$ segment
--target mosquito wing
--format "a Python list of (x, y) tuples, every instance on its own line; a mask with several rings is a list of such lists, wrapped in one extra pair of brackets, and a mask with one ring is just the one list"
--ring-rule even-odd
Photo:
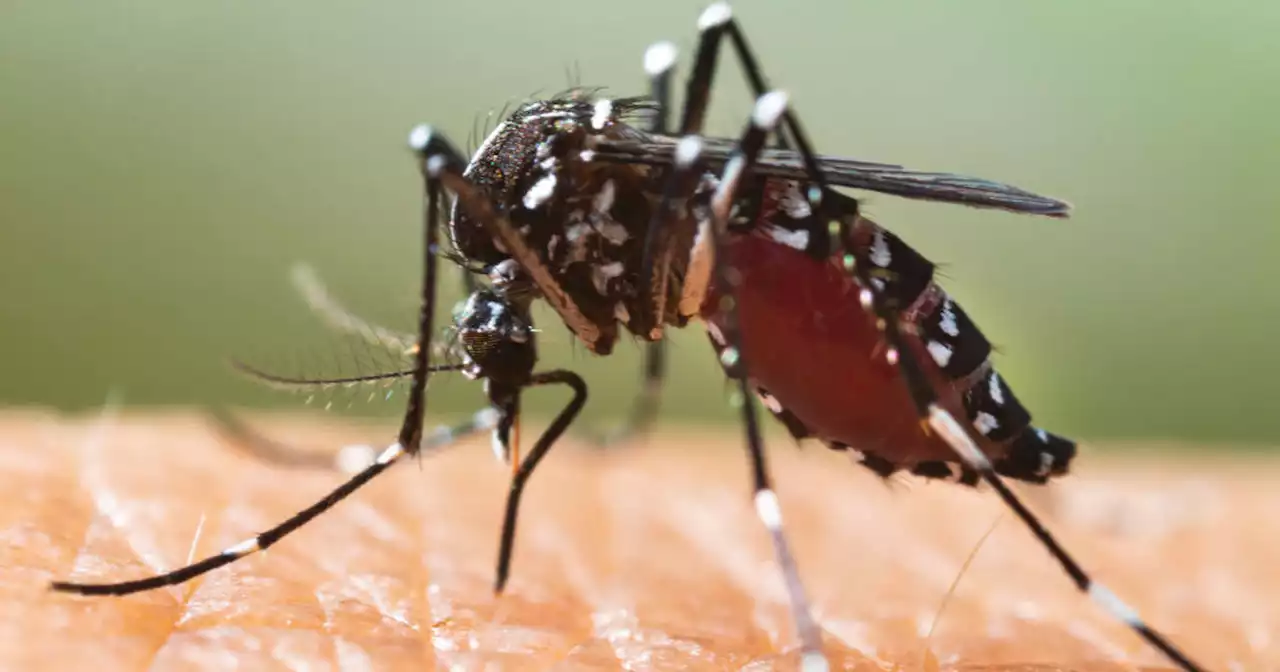
[[(1035, 194), (1007, 184), (957, 174), (916, 171), (897, 165), (818, 155), (818, 164), (830, 185), (862, 189), (914, 199), (954, 203), (983, 208), (1001, 209), (1012, 212), (1066, 218), (1071, 207), (1063, 201)], [(641, 135), (622, 139), (599, 138), (594, 148), (596, 160), (657, 165), (671, 164), (677, 137)], [(807, 175), (800, 153), (790, 149), (765, 149), (753, 171), (758, 175), (806, 181)], [(712, 170), (721, 168), (733, 152), (734, 140), (705, 138), (702, 156)]]

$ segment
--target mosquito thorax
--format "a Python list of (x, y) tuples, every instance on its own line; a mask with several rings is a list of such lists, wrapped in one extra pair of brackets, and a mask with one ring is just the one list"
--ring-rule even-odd
[(455, 327), (465, 374), (472, 378), (481, 378), (515, 384), (523, 383), (531, 374), (537, 359), (535, 337), (527, 305), (521, 306), (498, 289), (484, 288), (476, 291), (461, 305), (455, 317)]
[[(597, 103), (584, 94), (576, 93), (560, 98), (524, 103), (491, 130), (472, 156), (464, 173), (474, 184), (487, 190), (495, 206), (520, 227), (530, 226), (526, 235), (531, 235), (538, 221), (554, 215), (564, 215), (557, 206), (566, 196), (591, 190), (592, 185), (565, 173), (579, 163), (592, 135), (626, 132), (630, 127), (614, 123), (613, 117), (598, 127), (593, 124)], [(476, 222), (455, 206), (451, 219), (450, 232), (456, 248), (470, 260), (493, 265), (506, 258), (506, 254)]]
[[(605, 355), (617, 337), (619, 323), (645, 338), (653, 325), (631, 324), (631, 316), (638, 313), (638, 283), (644, 237), (666, 172), (648, 166), (594, 160), (592, 148), (600, 138), (618, 139), (637, 138), (646, 135), (631, 124), (651, 108), (643, 99), (611, 99), (580, 91), (557, 98), (525, 103), (495, 127), (473, 155), (463, 175), (487, 191), (497, 209), (519, 230), (529, 247), (539, 254), (547, 268), (588, 318), (599, 326), (601, 335), (593, 350)], [(455, 249), (470, 261), (492, 268), (509, 259), (507, 251), (478, 223), (455, 206), (449, 229)]]

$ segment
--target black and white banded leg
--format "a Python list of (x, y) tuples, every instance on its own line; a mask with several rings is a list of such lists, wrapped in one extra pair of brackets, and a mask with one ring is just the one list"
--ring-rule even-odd
[[(1184, 670), (1198, 672), (1203, 669), (1164, 637), (1145, 623), (1136, 612), (1106, 587), (1092, 579), (1029, 509), (1020, 500), (997, 473), (994, 465), (961, 424), (941, 405), (914, 352), (905, 346), (901, 336), (901, 306), (893, 305), (877, 287), (872, 271), (871, 248), (855, 244), (855, 228), (868, 224), (855, 212), (843, 212), (824, 232), (819, 229), (810, 233), (815, 236), (832, 235), (844, 253), (845, 267), (855, 275), (861, 289), (860, 301), (865, 309), (872, 312), (884, 335), (888, 360), (898, 366), (922, 423), (943, 438), (967, 467), (981, 477), (1022, 521), (1058, 562), (1077, 588)], [(792, 134), (809, 170), (809, 177), (816, 187), (810, 194), (811, 204), (817, 213), (825, 202), (834, 203), (836, 199), (827, 186), (805, 136), (797, 123), (792, 121)]]
[[(1116, 618), (1130, 626), (1138, 635), (1187, 672), (1198, 672), (1203, 669), (1161, 635), (1148, 626), (1135, 611), (1104, 586), (1092, 580), (997, 474), (992, 463), (953, 416), (941, 407), (914, 354), (903, 346), (900, 336), (899, 307), (889, 305), (872, 280), (869, 251), (854, 244), (854, 228), (860, 219), (856, 212), (843, 214), (824, 231), (821, 227), (822, 218), (812, 218), (817, 229), (810, 232), (810, 241), (834, 241), (835, 245), (810, 245), (810, 253), (823, 259), (830, 249), (845, 249), (846, 266), (855, 274), (862, 289), (860, 300), (866, 308), (874, 313), (884, 332), (887, 346), (886, 356), (897, 363), (923, 423), (944, 438), (968, 468), (980, 474), (1056, 559), (1077, 587)], [(695, 73), (689, 84), (689, 93), (682, 128), (699, 127), (709, 94), (711, 75), (716, 59), (714, 52), (723, 33), (729, 35), (753, 90), (760, 96), (766, 89), (765, 79), (752, 52), (727, 3), (716, 3), (708, 8), (699, 19), (701, 38)], [(783, 109), (786, 129), (800, 154), (813, 187), (808, 195), (815, 212), (822, 212), (823, 204), (835, 201), (817, 162), (816, 157), (794, 114)]]
[[(877, 288), (871, 273), (870, 249), (854, 244), (854, 229), (862, 220), (854, 213), (843, 216), (834, 228), (841, 248), (846, 250), (846, 265), (855, 275), (861, 288), (860, 302), (874, 315), (885, 336), (887, 358), (898, 366), (922, 421), (948, 443), (968, 468), (979, 474), (1026, 525), (1059, 563), (1077, 587), (1116, 618), (1130, 626), (1137, 634), (1183, 669), (1196, 672), (1202, 669), (1166, 639), (1147, 625), (1135, 611), (1104, 586), (1091, 578), (999, 477), (991, 461), (980, 449), (960, 423), (941, 406), (914, 353), (905, 347), (901, 338), (900, 307), (891, 305)], [(799, 125), (792, 121), (792, 134), (810, 169), (810, 178), (818, 188), (812, 199), (816, 211), (824, 201), (832, 201), (820, 171), (811, 169), (817, 165)]]
[[(757, 515), (770, 535), (789, 599), (793, 618), (802, 647), (802, 668), (810, 672), (829, 669), (821, 647), (821, 632), (812, 616), (802, 583), (784, 531), (781, 508), (770, 477), (752, 389), (748, 380), (748, 364), (742, 353), (742, 338), (737, 319), (737, 305), (734, 297), (738, 276), (723, 261), (727, 256), (717, 251), (713, 256), (712, 276), (721, 292), (719, 309), (723, 317), (723, 337), (727, 344), (720, 359), (727, 376), (737, 383), (752, 475), (753, 496)], [(711, 204), (712, 215), (709, 227), (713, 247), (718, 250), (725, 244), (729, 214), (736, 195), (769, 136), (775, 129), (786, 108), (786, 94), (774, 92), (761, 96), (757, 101), (751, 119), (734, 152), (726, 163)], [(697, 135), (686, 135), (679, 141), (670, 182), (674, 185), (704, 171), (701, 156), (703, 142)], [(678, 190), (666, 189), (662, 200), (675, 199)]]
[[(417, 128), (410, 138), (410, 144), (417, 154), (425, 181), (424, 214), (424, 270), (416, 347), (409, 398), (397, 440), (380, 453), (374, 462), (317, 502), (272, 528), (214, 555), (172, 571), (143, 579), (112, 583), (53, 582), (52, 590), (89, 595), (123, 595), (182, 583), (269, 547), (326, 511), (407, 455), (419, 455), (423, 447), (422, 432), (426, 398), (425, 394), (430, 365), (430, 342), (435, 305), (438, 256), (437, 244), (440, 215), (441, 182), (431, 176), (427, 165), (431, 136)], [(479, 417), (466, 424), (484, 424), (488, 418)]]
[(782, 512), (769, 475), (752, 387), (748, 379), (748, 364), (742, 351), (742, 335), (739, 327), (735, 295), (739, 277), (727, 263), (725, 249), (728, 232), (728, 222), (736, 197), (770, 134), (774, 133), (787, 105), (787, 98), (782, 92), (769, 92), (757, 98), (751, 120), (736, 149), (724, 166), (719, 185), (713, 197), (711, 230), (714, 237), (714, 280), (721, 293), (719, 309), (722, 316), (722, 334), (728, 345), (721, 351), (721, 363), (728, 377), (737, 382), (753, 475), (754, 502), (758, 517), (770, 534), (791, 604), (793, 618), (802, 646), (802, 669), (808, 672), (829, 669), (821, 647), (821, 631), (814, 618), (783, 528)]
[[(873, 312), (884, 334), (890, 360), (896, 362), (923, 423), (944, 439), (969, 469), (977, 473), (1000, 497), (1058, 562), (1077, 588), (1117, 619), (1125, 623), (1147, 642), (1185, 671), (1198, 672), (1203, 669), (1169, 641), (1144, 622), (1136, 611), (1104, 585), (1092, 579), (1031, 511), (1020, 500), (997, 473), (991, 460), (974, 441), (967, 430), (941, 405), (914, 354), (901, 340), (900, 314), (897, 306), (892, 306), (876, 288), (868, 271), (872, 267), (868, 249), (846, 243), (845, 250), (852, 249), (853, 270), (862, 289), (860, 299), (865, 309)], [(842, 240), (851, 242), (853, 229), (858, 223), (845, 221), (840, 227)]]
[[(722, 335), (727, 344), (720, 359), (728, 377), (737, 381), (753, 483), (754, 501), (758, 517), (770, 534), (792, 608), (792, 615), (802, 647), (802, 668), (810, 672), (829, 668), (821, 647), (821, 631), (815, 622), (784, 532), (781, 509), (771, 482), (752, 389), (748, 380), (748, 365), (743, 356), (734, 290), (738, 278), (723, 261), (726, 257), (720, 250), (725, 242), (730, 211), (738, 190), (771, 133), (780, 145), (787, 145), (783, 135), (775, 132), (780, 121), (790, 120), (785, 93), (767, 91), (766, 85), (726, 2), (709, 6), (698, 19), (700, 38), (692, 72), (688, 80), (680, 125), (681, 140), (675, 156), (675, 167), (663, 200), (692, 193), (669, 187), (700, 172), (701, 133), (708, 105), (721, 37), (729, 33), (757, 99), (751, 121), (724, 170), (712, 202), (712, 222), (698, 233), (704, 246), (694, 246), (681, 302), (681, 312), (688, 313), (700, 306), (706, 282), (714, 280), (721, 289), (721, 307), (725, 327)], [(707, 237), (716, 252), (710, 255), (705, 247)], [(714, 258), (708, 269), (707, 256)]]

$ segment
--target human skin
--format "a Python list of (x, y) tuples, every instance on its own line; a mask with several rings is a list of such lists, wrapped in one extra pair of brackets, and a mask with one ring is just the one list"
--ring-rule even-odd
[[(38, 412), (0, 414), (0, 531), (0, 669), (474, 669), (726, 669), (788, 669), (797, 647), (769, 541), (751, 512), (746, 465), (735, 429), (666, 431), (639, 446), (595, 454), (571, 439), (548, 457), (526, 491), (510, 584), (502, 597), (490, 589), (509, 468), (494, 461), (485, 436), (393, 470), (272, 548), (179, 587), (126, 597), (79, 597), (48, 592), (51, 579), (110, 582), (179, 566), (192, 554), (201, 558), (250, 536), (316, 500), (344, 478), (334, 470), (275, 467), (231, 447), (198, 414), (101, 413), (73, 418)], [(790, 536), (835, 669), (883, 669), (1094, 670), (1165, 669), (1167, 662), (1082, 596), (990, 493), (908, 479), (881, 482), (837, 453), (772, 436), (770, 454)], [(1077, 474), (1050, 489), (1021, 488), (1084, 564), (1210, 669), (1274, 669), (1280, 665), (1280, 545), (1280, 493), (1270, 486), (1280, 464), (1222, 453), (1193, 462), (1145, 452), (1117, 461), (1086, 449)], [(275, 439), (324, 452), (353, 441), (384, 444), (394, 429), (296, 417), (252, 420)], [(998, 521), (942, 612), (938, 607), (977, 542)]]

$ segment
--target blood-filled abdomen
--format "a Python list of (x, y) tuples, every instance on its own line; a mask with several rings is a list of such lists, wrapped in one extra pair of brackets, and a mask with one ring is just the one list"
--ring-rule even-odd
[[(838, 258), (816, 260), (802, 249), (780, 208), (768, 209), (771, 200), (766, 198), (763, 223), (748, 233), (731, 233), (725, 254), (738, 279), (736, 295), (743, 356), (750, 379), (764, 402), (797, 438), (816, 437), (837, 448), (850, 447), (862, 452), (868, 467), (885, 474), (904, 468), (928, 476), (960, 475), (940, 467), (959, 462), (947, 443), (923, 428), (897, 366), (888, 361), (886, 344), (873, 315), (859, 304), (860, 285), (841, 266)], [(1037, 483), (1064, 472), (1075, 452), (1074, 443), (1030, 426), (1029, 414), (991, 364), (989, 343), (956, 302), (932, 281), (932, 264), (889, 232), (863, 219), (857, 244), (866, 246), (864, 256), (876, 267), (879, 290), (899, 304), (904, 346), (918, 360), (942, 406), (962, 423), (1003, 474)], [(724, 315), (719, 312), (719, 291), (709, 291), (702, 311), (715, 347), (724, 349)]]

